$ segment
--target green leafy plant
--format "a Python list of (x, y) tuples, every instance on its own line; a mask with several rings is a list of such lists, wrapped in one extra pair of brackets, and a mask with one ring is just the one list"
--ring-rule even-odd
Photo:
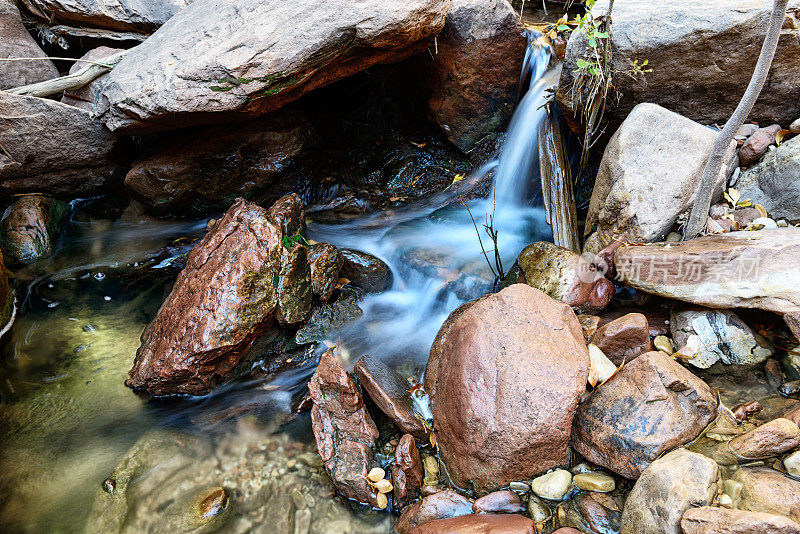
[(307, 246), (311, 246), (310, 245), (307, 240), (300, 234), (297, 234), (293, 236), (284, 236), (282, 239), (282, 243), (286, 248), (290, 248), (297, 244), (301, 243)]

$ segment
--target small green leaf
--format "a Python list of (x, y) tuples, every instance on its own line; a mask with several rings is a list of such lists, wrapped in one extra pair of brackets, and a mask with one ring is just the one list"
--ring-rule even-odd
[(586, 68), (592, 65), (592, 63), (583, 59), (578, 58), (576, 63), (579, 68)]
[(555, 28), (559, 31), (565, 31), (570, 30), (570, 27), (567, 25), (562, 24), (562, 25), (557, 26), (557, 28)]
[(588, 39), (588, 43), (590, 47), (595, 48), (597, 47), (597, 43), (595, 39), (592, 37), (591, 37)]
[(599, 32), (594, 35), (598, 38), (608, 38), (609, 36), (610, 35), (606, 32)]

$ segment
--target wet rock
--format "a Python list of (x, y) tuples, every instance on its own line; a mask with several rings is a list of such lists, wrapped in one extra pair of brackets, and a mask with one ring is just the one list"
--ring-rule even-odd
[(113, 30), (150, 33), (157, 29), (179, 11), (190, 4), (192, 0), (151, 0), (146, 2), (135, 0), (123, 0), (112, 8), (98, 0), (22, 0), (33, 15), (51, 24), (56, 22), (73, 26), (81, 26)]
[[(654, 104), (640, 104), (634, 108), (613, 136), (605, 150), (592, 194), (586, 221), (587, 238), (584, 250), (594, 254), (610, 244), (619, 236), (633, 243), (661, 241), (668, 234), (680, 214), (691, 209), (706, 161), (717, 136), (716, 132), (674, 112)], [(722, 168), (715, 180), (713, 200), (720, 197), (727, 179), (733, 169), (735, 158), (735, 142), (731, 143), (724, 155)], [(642, 136), (643, 131), (652, 132), (650, 136)], [(676, 167), (675, 160), (680, 160), (682, 164)]]
[(770, 145), (775, 142), (776, 135), (781, 129), (780, 125), (775, 124), (768, 127), (760, 128), (748, 138), (739, 150), (739, 161), (742, 166), (748, 166), (758, 161), (768, 150)]
[(579, 322), (569, 307), (524, 284), (514, 284), (499, 292), (466, 304), (454, 311), (440, 330), (432, 347), (425, 374), (425, 389), (431, 397), (432, 410), (441, 456), (454, 483), (461, 487), (473, 486), (478, 492), (502, 488), (512, 481), (526, 479), (565, 462), (572, 418), (579, 398), (585, 389), (588, 372), (589, 359)]
[(532, 520), (517, 514), (472, 514), (446, 519), (441, 519), (426, 523), (414, 529), (411, 534), (450, 534), (454, 533), (471, 534), (536, 534), (536, 529)]
[(652, 350), (647, 319), (643, 314), (635, 313), (629, 313), (600, 327), (592, 338), (592, 343), (598, 347), (615, 365), (619, 366), (624, 362), (628, 362), (645, 352)]
[(779, 418), (762, 425), (746, 433), (736, 437), (727, 444), (731, 453), (736, 457), (744, 461), (770, 458), (794, 449), (800, 446), (800, 429), (794, 422), (784, 418)]
[(593, 392), (587, 401), (579, 406), (575, 416), (572, 441), (573, 447), (591, 462), (605, 467), (627, 478), (638, 478), (644, 469), (663, 453), (693, 440), (717, 415), (718, 399), (715, 391), (663, 352), (650, 352), (640, 356), (624, 366), (621, 371)]
[(796, 267), (796, 259), (800, 253), (800, 229), (791, 227), (753, 232), (735, 232), (699, 238), (665, 247), (656, 245), (622, 247), (615, 254), (615, 264), (621, 281), (645, 292), (714, 308), (756, 308), (784, 314), (800, 311), (800, 272)]
[(238, 196), (250, 199), (258, 197), (260, 205), (268, 205), (276, 201), (285, 186), (281, 182), (281, 173), (290, 167), (296, 157), (308, 143), (312, 134), (311, 124), (299, 114), (281, 110), (252, 121), (211, 126), (180, 131), (155, 144), (143, 158), (133, 163), (125, 178), (125, 186), (132, 195), (156, 215), (187, 216), (201, 216), (226, 208)]
[(423, 482), (423, 469), (421, 460), (414, 437), (410, 434), (404, 434), (401, 438), (395, 450), (395, 466), (392, 473), (394, 486), (394, 494), (397, 499), (405, 499), (407, 496), (416, 494), (422, 486)]
[[(724, 124), (738, 105), (743, 89), (749, 81), (761, 49), (772, 5), (755, 2), (734, 6), (724, 0), (689, 0), (665, 5), (642, 0), (614, 4), (613, 25), (612, 68), (614, 72), (631, 72), (635, 61), (646, 57), (653, 70), (644, 74), (618, 79), (615, 88), (620, 92), (621, 100), (608, 107), (607, 116), (613, 121), (622, 119), (640, 102), (653, 102), (704, 124)], [(762, 91), (748, 119), (763, 124), (787, 124), (800, 115), (800, 103), (796, 98), (794, 77), (800, 68), (800, 26), (797, 13), (800, 3), (790, 0), (787, 10), (786, 18), (772, 65), (768, 90)], [(588, 50), (578, 31), (573, 33), (569, 41), (557, 98), (562, 107), (574, 109), (570, 91), (577, 59)], [(603, 0), (595, 4), (592, 13), (595, 17), (607, 12), (609, 1)], [(656, 133), (658, 129), (642, 130)]]
[(619, 532), (620, 512), (610, 510), (593, 498), (592, 494), (582, 494), (575, 497), (567, 511), (567, 519), (572, 524), (580, 526), (586, 532), (594, 533)]
[(795, 534), (800, 531), (800, 524), (786, 517), (778, 515), (738, 510), (732, 510), (708, 506), (703, 506), (696, 508), (690, 508), (685, 512), (681, 521), (681, 526), (683, 534), (748, 534), (757, 532), (761, 534)]
[(582, 534), (580, 533), (582, 532), (577, 529), (570, 527), (563, 527), (558, 529), (552, 534)]
[(277, 301), (277, 307), (275, 316), (281, 324), (286, 324), (290, 325), (299, 323), (305, 320), (311, 312), (312, 301), (311, 272), (307, 257), (307, 248), (297, 243), (288, 248), (282, 241), (281, 256), (281, 263), (275, 290)]
[(525, 508), (517, 494), (508, 490), (500, 490), (488, 494), (476, 500), (473, 504), (472, 510), (476, 513), (516, 513), (523, 512)]
[(739, 423), (743, 422), (751, 415), (760, 412), (762, 408), (761, 404), (757, 401), (753, 401), (740, 405), (732, 410), (735, 420)]
[(588, 473), (581, 473), (574, 476), (573, 483), (579, 488), (588, 491), (609, 492), (614, 490), (616, 486), (614, 478), (604, 473), (596, 472), (592, 472)]
[(453, 0), (443, 29), (437, 38), (437, 53), (430, 65), (426, 80), (432, 89), (428, 104), (434, 119), (442, 128), (449, 139), (464, 152), (470, 152), (479, 140), (493, 132), (504, 132), (512, 113), (517, 92), (518, 74), (521, 69), (527, 43), (524, 33), (525, 29), (518, 15), (507, 0)]
[(798, 118), (791, 123), (789, 128), (792, 133), (796, 134), (800, 133), (800, 118)]
[(432, 456), (427, 456), (423, 458), (424, 477), (423, 486), (435, 486), (439, 481), (439, 467), (437, 458)]
[(54, 199), (45, 195), (25, 195), (16, 199), (12, 205), (7, 208), (0, 221), (0, 241), (5, 259), (10, 263), (23, 264), (30, 263), (49, 256), (53, 252), (54, 246), (70, 208), (65, 202)]
[(783, 218), (793, 221), (800, 220), (800, 153), (800, 137), (795, 137), (784, 142), (774, 150), (770, 152), (756, 165), (742, 173), (736, 184), (737, 189), (741, 192), (742, 197), (762, 205), (773, 218)]
[(531, 483), (531, 489), (536, 495), (549, 500), (561, 500), (569, 490), (572, 483), (572, 476), (570, 472), (563, 469), (556, 469), (556, 470), (536, 478)]
[(733, 480), (742, 484), (741, 499), (738, 504), (738, 508), (744, 510), (782, 515), (789, 517), (796, 521), (800, 520), (800, 482), (772, 469), (760, 467), (747, 467), (738, 469), (733, 476)]
[(394, 528), (400, 534), (408, 534), (419, 526), (432, 521), (466, 515), (472, 513), (472, 503), (465, 497), (451, 490), (444, 490), (428, 496), (404, 509)]
[(602, 321), (598, 316), (582, 314), (577, 316), (581, 326), (587, 344), (591, 338), (601, 325)]
[(410, 386), (409, 382), (396, 372), (378, 359), (366, 355), (359, 359), (354, 368), (354, 372), (363, 388), (376, 405), (404, 432), (411, 434), (423, 440), (427, 439), (428, 431), (417, 416), (411, 399)]
[(363, 399), (353, 379), (340, 366), (332, 350), (322, 354), (319, 365), (309, 384), (309, 388), (314, 404), (311, 412), (312, 426), (320, 455), (336, 489), (348, 497), (362, 503), (377, 505), (377, 492), (371, 488), (365, 477), (373, 466), (373, 447), (379, 434), (363, 403)]
[(0, 252), (0, 336), (6, 332), (13, 322), (16, 312), (14, 291), (10, 283), (6, 269), (2, 252)]
[(672, 313), (671, 326), (675, 343), (679, 349), (687, 345), (694, 357), (686, 362), (701, 369), (708, 369), (718, 362), (725, 365), (745, 366), (751, 368), (763, 362), (773, 354), (763, 338), (756, 338), (753, 332), (737, 315), (730, 311), (695, 308), (676, 308)]
[(352, 293), (339, 297), (333, 302), (314, 307), (311, 315), (307, 321), (297, 332), (295, 336), (295, 343), (302, 345), (328, 339), (340, 329), (362, 317), (363, 312), (358, 305), (356, 296)]
[[(276, 109), (316, 88), (344, 78), (376, 64), (396, 62), (425, 49), (430, 39), (442, 29), (449, 3), (443, 0), (380, 1), (360, 2), (318, 2), (295, 5), (280, 1), (225, 0), (213, 3), (194, 2), (163, 25), (159, 31), (129, 53), (108, 75), (97, 106), (100, 119), (112, 130), (170, 129), (229, 120), (235, 117), (259, 115)], [(163, 69), (171, 62), (181, 68)], [(274, 53), (275, 45), (287, 53)]]
[(133, 389), (146, 391), (153, 395), (186, 394), (204, 394), (216, 385), (240, 372), (236, 367), (261, 353), (265, 343), (276, 335), (274, 313), (279, 302), (274, 278), (280, 273), (283, 248), (280, 229), (269, 219), (266, 209), (239, 199), (193, 249), (170, 294), (142, 336), (142, 343), (126, 384)]
[(589, 265), (576, 253), (548, 242), (536, 242), (525, 247), (520, 254), (517, 261), (525, 276), (525, 280), (528, 285), (544, 292), (551, 297), (572, 306), (576, 313), (595, 313), (606, 307), (614, 296), (613, 284), (599, 273), (591, 270)]
[(716, 493), (719, 483), (719, 468), (714, 461), (704, 456), (678, 448), (653, 462), (648, 468), (644, 470), (631, 491), (624, 506), (621, 521), (621, 534), (681, 534), (680, 524), (683, 513), (692, 506), (701, 506), (710, 504)]
[(783, 459), (783, 464), (786, 471), (790, 474), (796, 477), (800, 477), (800, 450), (789, 455)]
[(616, 306), (612, 309), (604, 311), (601, 315), (602, 324), (606, 324), (623, 316), (630, 313), (641, 313), (647, 318), (650, 336), (653, 337), (666, 335), (670, 335), (670, 308), (666, 308), (662, 306), (647, 306), (643, 307), (639, 306), (627, 305), (629, 306)]
[(313, 293), (319, 297), (322, 302), (327, 302), (331, 297), (335, 289), (339, 279), (339, 275), (344, 262), (343, 256), (337, 247), (327, 243), (316, 243), (309, 248), (308, 259), (311, 269), (311, 281)]
[[(104, 76), (100, 76), (88, 84), (82, 87), (63, 92), (60, 102), (88, 111), (92, 111), (92, 106), (95, 100), (95, 96), (97, 92), (102, 86)], [(96, 62), (102, 62), (103, 58), (113, 55), (124, 50), (120, 48), (113, 48), (106, 46), (100, 46), (90, 50), (80, 58), (82, 60)], [(69, 68), (69, 74), (73, 74), (88, 66), (87, 62), (77, 61)]]
[[(0, 58), (46, 58), (47, 56), (27, 31), (24, 26), (18, 8), (13, 0), (0, 0)], [(59, 73), (52, 61), (44, 60), (22, 62), (0, 62), (0, 90), (13, 88), (43, 81), (58, 77)]]
[(0, 153), (0, 194), (35, 193), (45, 192), (54, 196), (74, 197), (95, 195), (101, 192), (114, 182), (118, 167), (115, 157), (117, 142), (114, 136), (86, 111), (51, 100), (0, 92), (0, 143), (4, 148)]
[(362, 289), (368, 293), (380, 293), (391, 288), (393, 281), (393, 276), (391, 270), (388, 265), (378, 258), (367, 253), (348, 249), (342, 249), (344, 260), (342, 267), (340, 276), (349, 280), (351, 285)]

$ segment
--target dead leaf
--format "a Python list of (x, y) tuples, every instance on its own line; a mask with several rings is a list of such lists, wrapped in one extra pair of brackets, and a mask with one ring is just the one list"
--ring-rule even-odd
[(776, 145), (779, 146), (784, 140), (786, 136), (792, 134), (791, 130), (783, 129), (777, 132), (775, 139)]
[(753, 205), (754, 208), (759, 211), (761, 217), (768, 217), (768, 215), (766, 209), (762, 206), (761, 205), (757, 203)]
[(453, 179), (453, 183), (459, 182), (464, 180), (465, 175), (460, 173), (458, 174), (456, 174)]

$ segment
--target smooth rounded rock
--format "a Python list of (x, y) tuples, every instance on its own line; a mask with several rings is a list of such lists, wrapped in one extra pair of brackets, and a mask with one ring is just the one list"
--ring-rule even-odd
[(614, 478), (604, 473), (596, 472), (576, 474), (572, 481), (578, 488), (589, 491), (608, 492), (613, 491), (616, 486)]
[(500, 490), (488, 494), (476, 500), (473, 504), (473, 511), (477, 513), (517, 513), (526, 510), (519, 497), (516, 493), (508, 490)]
[(800, 117), (792, 122), (789, 128), (791, 132), (796, 134), (800, 134)]
[(800, 451), (796, 451), (788, 456), (783, 460), (783, 464), (786, 471), (795, 476), (800, 476)]
[(572, 473), (563, 469), (558, 469), (534, 479), (531, 484), (532, 491), (542, 498), (553, 500), (561, 500), (569, 490), (572, 483)]
[(532, 520), (518, 514), (473, 514), (447, 519), (442, 519), (423, 524), (413, 530), (411, 534), (532, 534), (536, 534), (536, 528)]

